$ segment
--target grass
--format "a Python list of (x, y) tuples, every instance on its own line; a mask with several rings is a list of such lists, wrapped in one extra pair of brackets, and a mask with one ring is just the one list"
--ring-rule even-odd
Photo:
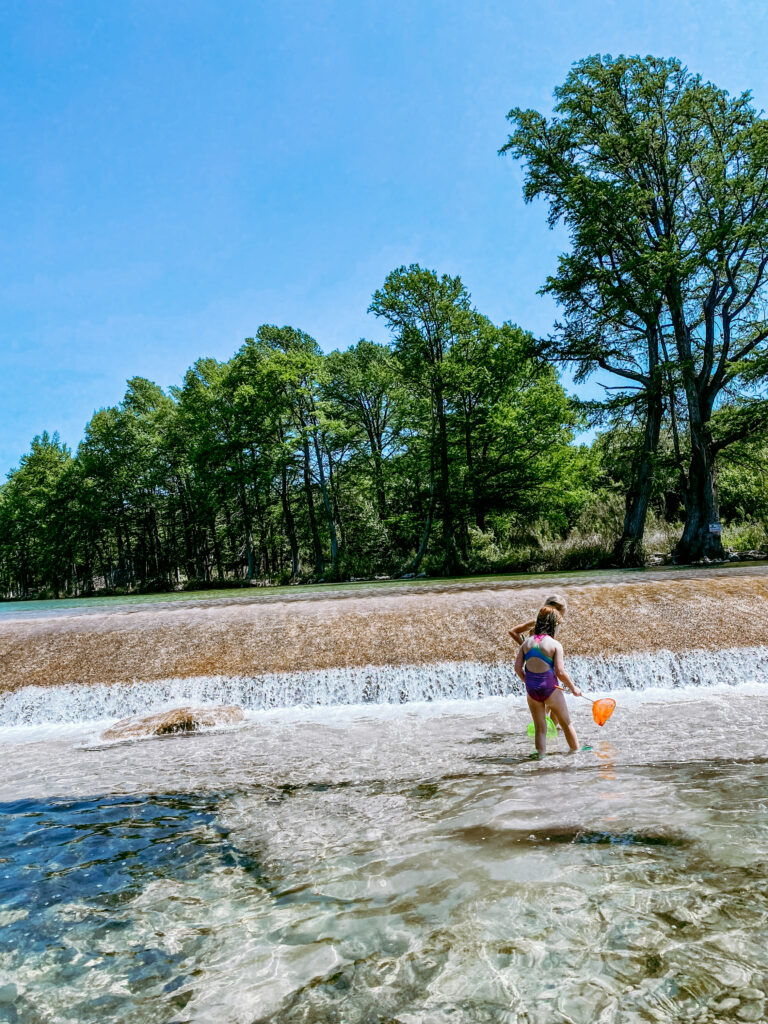
[(768, 525), (758, 522), (743, 522), (736, 524), (728, 524), (723, 531), (723, 543), (725, 547), (731, 548), (737, 552), (756, 551), (768, 552)]

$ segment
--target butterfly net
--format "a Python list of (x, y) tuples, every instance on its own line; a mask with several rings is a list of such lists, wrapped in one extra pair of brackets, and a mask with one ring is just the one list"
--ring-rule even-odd
[(593, 702), (593, 717), (595, 722), (600, 726), (604, 725), (610, 717), (615, 709), (616, 703), (613, 698), (603, 698)]

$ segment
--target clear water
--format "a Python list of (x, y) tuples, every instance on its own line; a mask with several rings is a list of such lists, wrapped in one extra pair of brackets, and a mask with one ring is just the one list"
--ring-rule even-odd
[(727, 678), (735, 653), (697, 687), (614, 690), (619, 708), (602, 731), (593, 724), (585, 702), (572, 703), (581, 741), (593, 749), (531, 761), (526, 709), (518, 695), (469, 700), (251, 710), (245, 725), (234, 730), (105, 745), (99, 739), (101, 725), (85, 718), (50, 725), (42, 719), (0, 728), (3, 762), (0, 796), (0, 1022), (276, 1022), (280, 1024), (426, 1024), (496, 1022), (612, 1024), (647, 1021), (765, 1021), (768, 986), (768, 750), (768, 689), (758, 676)]

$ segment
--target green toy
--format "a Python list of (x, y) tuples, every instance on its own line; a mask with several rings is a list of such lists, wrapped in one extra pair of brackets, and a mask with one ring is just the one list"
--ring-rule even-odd
[[(548, 715), (546, 719), (547, 723), (547, 738), (557, 738), (557, 730), (554, 723)], [(535, 736), (535, 727), (533, 722), (530, 722), (527, 729), (528, 736), (533, 737)]]

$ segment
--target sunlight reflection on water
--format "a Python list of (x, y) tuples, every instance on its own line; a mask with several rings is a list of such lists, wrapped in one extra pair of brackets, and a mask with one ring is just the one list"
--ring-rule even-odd
[(484, 702), (260, 713), (238, 731), (102, 746), (90, 726), (5, 746), (0, 893), (0, 1020), (74, 1022), (113, 1020), (370, 1024), (374, 1022), (603, 1022), (764, 1020), (768, 973), (768, 900), (764, 883), (768, 828), (765, 686), (718, 693), (623, 694), (610, 724), (599, 731), (584, 708), (574, 707), (577, 725), (592, 750), (532, 762), (522, 701), (495, 699)]

